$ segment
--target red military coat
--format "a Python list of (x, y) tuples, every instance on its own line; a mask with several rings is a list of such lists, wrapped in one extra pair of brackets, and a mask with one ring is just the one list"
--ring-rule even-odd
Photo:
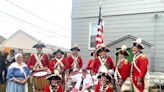
[[(41, 57), (42, 57), (41, 62), (44, 67), (46, 66), (47, 68), (49, 65), (49, 60), (48, 55), (43, 53)], [(30, 67), (35, 65), (37, 61), (36, 60), (34, 54), (31, 54), (28, 60), (27, 64), (29, 68), (30, 68)]]
[(92, 70), (94, 61), (94, 59), (90, 59), (88, 62), (87, 68), (88, 70)]
[[(132, 80), (135, 87), (136, 88), (141, 92), (143, 92), (145, 86), (144, 82), (144, 78), (147, 72), (148, 65), (148, 61), (147, 57), (143, 54), (142, 53), (136, 57), (135, 62), (135, 63), (137, 67), (136, 68), (133, 62), (133, 67), (132, 65), (133, 69), (133, 73)], [(137, 85), (137, 81), (141, 78), (143, 79), (142, 84), (142, 86), (141, 87)], [(137, 68), (138, 66), (138, 70)]]
[[(112, 84), (109, 84), (106, 88), (105, 92), (114, 92), (114, 90)], [(96, 85), (95, 92), (102, 92), (100, 89), (101, 88), (101, 85), (99, 81), (98, 84)], [(104, 91), (103, 92), (104, 92)]]
[(121, 79), (125, 81), (127, 78), (128, 76), (129, 78), (130, 72), (130, 66), (131, 66), (130, 62), (126, 59), (125, 59), (123, 60), (122, 60), (118, 67), (118, 71), (121, 76)]
[[(54, 71), (54, 67), (57, 62), (56, 58), (54, 58), (50, 61), (49, 66), (49, 68), (53, 74)], [(64, 66), (64, 70), (66, 70), (68, 67), (67, 59), (65, 58), (64, 58), (60, 61), (62, 62)]]
[[(73, 55), (69, 55), (67, 58), (69, 64), (68, 67), (69, 68), (73, 67), (72, 66), (72, 64), (74, 60), (72, 56)], [(81, 57), (79, 56), (78, 55), (78, 60), (77, 58), (79, 68), (82, 68), (83, 62)]]
[[(50, 90), (50, 86), (48, 84), (46, 87), (45, 85), (44, 92), (52, 92)], [(62, 90), (62, 86), (60, 85), (59, 84), (57, 92), (64, 92)]]
[[(98, 73), (99, 68), (101, 64), (99, 59), (98, 58), (94, 60), (94, 62), (92, 70), (93, 73)], [(112, 59), (108, 56), (106, 60), (106, 63), (107, 61), (109, 65), (108, 66), (112, 69), (114, 70), (114, 65)]]

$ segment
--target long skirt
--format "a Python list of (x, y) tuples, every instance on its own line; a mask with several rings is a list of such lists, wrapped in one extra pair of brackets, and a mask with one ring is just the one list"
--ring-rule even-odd
[[(23, 84), (19, 84), (15, 82), (12, 80), (8, 80), (6, 90), (6, 92), (27, 92), (28, 91), (27, 87), (28, 89), (27, 84), (28, 83)], [(23, 80), (23, 78), (19, 79), (21, 78), (18, 79)]]

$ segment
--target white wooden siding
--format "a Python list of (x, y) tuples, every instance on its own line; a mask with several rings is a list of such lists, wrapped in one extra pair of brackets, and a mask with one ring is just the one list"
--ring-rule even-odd
[[(102, 7), (102, 12), (104, 16), (109, 15), (116, 15), (127, 14), (138, 13), (155, 12), (160, 11), (164, 11), (164, 3), (159, 0), (103, 0)], [(99, 4), (99, 0), (72, 0), (72, 18), (78, 18), (89, 17), (98, 16), (98, 10)]]
[[(133, 14), (114, 16), (108, 16), (104, 17), (105, 25), (104, 31), (105, 41), (106, 44), (116, 40), (123, 37), (127, 35), (133, 35), (131, 36), (139, 37), (152, 44), (153, 44), (153, 46), (150, 51), (146, 49), (144, 52), (149, 55), (148, 56), (150, 61), (150, 65), (151, 71), (164, 71), (164, 12), (161, 12), (157, 13), (151, 13), (137, 14)], [(97, 17), (89, 18), (73, 18), (72, 21), (72, 45), (76, 43), (78, 43), (81, 49), (80, 55), (81, 55), (84, 61), (84, 67), (86, 66), (90, 57), (90, 50), (88, 50), (88, 45), (89, 27), (89, 23), (92, 22), (97, 22)], [(111, 48), (113, 52), (110, 53), (111, 57), (115, 60), (115, 56), (114, 54), (115, 48)], [(77, 0), (73, 0), (74, 4), (75, 2), (79, 4), (82, 2), (85, 2), (86, 0)], [(153, 17), (156, 15), (154, 14), (158, 14), (161, 15), (157, 18)], [(93, 0), (87, 0), (88, 2), (88, 6)], [(145, 1), (149, 1), (147, 0), (138, 0), (138, 2)], [(151, 2), (155, 2), (159, 0), (151, 0), (153, 1), (148, 0)], [(132, 44), (132, 42), (128, 42), (129, 46), (133, 45)], [(125, 1), (136, 1), (134, 0), (122, 0)], [(114, 1), (112, 0), (111, 1), (113, 1), (115, 3), (119, 1), (119, 0)], [(120, 47), (121, 45), (120, 46), (116, 46), (116, 47)], [(106, 0), (106, 1), (110, 1), (110, 0)], [(78, 16), (80, 15), (76, 15), (74, 16)]]

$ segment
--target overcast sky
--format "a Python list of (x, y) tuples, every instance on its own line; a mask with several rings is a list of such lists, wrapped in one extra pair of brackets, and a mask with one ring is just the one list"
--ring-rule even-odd
[(71, 47), (71, 8), (72, 4), (71, 0), (0, 0), (0, 35), (1, 35), (6, 38), (10, 37), (12, 34), (19, 30), (22, 30), (35, 38), (47, 44), (69, 48)]

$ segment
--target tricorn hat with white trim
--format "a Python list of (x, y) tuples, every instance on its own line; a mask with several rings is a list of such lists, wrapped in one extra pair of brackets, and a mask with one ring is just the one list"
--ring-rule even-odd
[(95, 54), (95, 49), (94, 51), (92, 51), (90, 55), (93, 56), (94, 52)]
[(99, 73), (97, 77), (98, 78), (102, 78), (100, 77), (104, 76), (108, 79), (110, 80), (114, 78), (111, 76), (115, 73), (114, 72), (112, 69), (106, 70), (108, 69), (101, 69), (103, 70), (99, 71)]
[(136, 41), (133, 42), (133, 46), (135, 46), (141, 49), (144, 49), (144, 45), (142, 43), (142, 39), (141, 38), (137, 38)]
[(45, 79), (50, 80), (61, 80), (62, 79), (61, 75), (60, 75), (58, 70), (54, 70), (54, 74), (51, 74)]
[(70, 50), (73, 51), (75, 50), (80, 51), (80, 49), (76, 43)]
[(130, 55), (128, 51), (127, 50), (127, 46), (126, 45), (122, 45), (121, 49), (117, 50), (115, 54), (117, 56), (119, 55), (117, 54), (122, 54), (126, 56), (129, 56)]
[(53, 51), (53, 55), (56, 55), (58, 53), (64, 54), (64, 53), (60, 48), (58, 49), (54, 52)]
[(42, 43), (40, 42), (42, 41), (38, 41), (38, 43), (34, 45), (33, 44), (33, 48), (42, 48), (47, 47)]
[(97, 53), (97, 54), (103, 51), (110, 52), (109, 48), (106, 47), (104, 43), (102, 44), (100, 44), (98, 48), (97, 47), (95, 52)]

